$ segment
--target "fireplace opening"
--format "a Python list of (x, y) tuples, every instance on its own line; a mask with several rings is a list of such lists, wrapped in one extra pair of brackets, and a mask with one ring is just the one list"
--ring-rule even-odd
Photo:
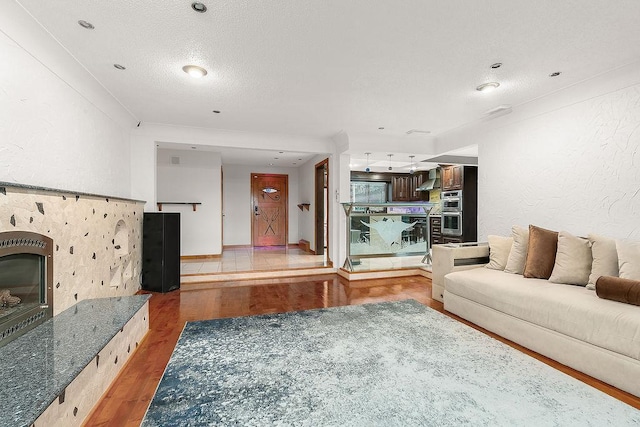
[(52, 247), (52, 240), (46, 236), (29, 232), (6, 232), (0, 234), (0, 346), (9, 342), (52, 317), (53, 309), (52, 275), (53, 270)]

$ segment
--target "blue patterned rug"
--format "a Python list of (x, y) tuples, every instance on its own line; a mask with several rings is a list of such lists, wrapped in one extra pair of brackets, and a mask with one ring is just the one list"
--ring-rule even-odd
[(639, 411), (451, 318), (411, 300), (406, 301), (187, 323), (143, 421), (142, 426), (458, 426), (571, 426), (640, 425)]

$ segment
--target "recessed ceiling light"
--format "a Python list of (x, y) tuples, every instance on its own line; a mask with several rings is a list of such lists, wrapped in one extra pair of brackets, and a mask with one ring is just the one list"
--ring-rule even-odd
[(187, 65), (182, 67), (183, 71), (188, 74), (192, 77), (196, 78), (200, 78), (206, 75), (207, 74), (207, 70), (201, 67), (194, 65)]
[(551, 77), (556, 77), (560, 75), (562, 73), (558, 71), (559, 72), (554, 72), (549, 75)]
[(274, 157), (274, 160), (278, 160), (279, 158), (278, 157)]
[(79, 20), (78, 23), (81, 26), (86, 29), (93, 29), (95, 28), (94, 25), (87, 21), (81, 20)]
[(284, 154), (284, 152), (283, 151), (279, 151), (279, 154)]
[(302, 158), (297, 159), (300, 161), (302, 161)]
[(489, 92), (495, 89), (501, 85), (497, 82), (489, 82), (480, 85), (475, 89), (478, 91), (485, 92)]
[(271, 166), (275, 165), (273, 163), (269, 163), (270, 167)]
[(198, 148), (195, 146), (190, 147), (193, 149), (194, 149)]
[(378, 127), (379, 130), (384, 130), (384, 127)]
[(297, 163), (295, 162), (291, 163), (294, 165), (297, 165)]
[(220, 111), (218, 110), (213, 110), (213, 113), (218, 114), (220, 114)]
[(191, 5), (192, 9), (197, 12), (199, 13), (203, 13), (207, 11), (207, 7), (203, 3), (197, 2), (193, 2)]
[(496, 63), (495, 63), (490, 66), (492, 69), (496, 69), (501, 67), (502, 65), (503, 64), (498, 62)]
[(124, 70), (127, 68), (122, 65), (118, 64), (113, 64), (114, 67), (119, 70)]

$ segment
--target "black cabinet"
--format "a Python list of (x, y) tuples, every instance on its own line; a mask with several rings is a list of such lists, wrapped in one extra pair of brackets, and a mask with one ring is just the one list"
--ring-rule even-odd
[(146, 290), (165, 293), (180, 288), (180, 213), (145, 213), (143, 223), (142, 288)]

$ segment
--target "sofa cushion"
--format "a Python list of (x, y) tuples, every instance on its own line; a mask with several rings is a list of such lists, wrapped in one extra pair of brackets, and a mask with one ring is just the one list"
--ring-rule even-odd
[(602, 276), (619, 276), (618, 258), (615, 239), (613, 239), (593, 234), (589, 234), (588, 237), (592, 247), (592, 254), (593, 260), (592, 267), (587, 286), (588, 289), (595, 290), (595, 286), (598, 278)]
[(592, 265), (592, 256), (591, 245), (588, 239), (578, 237), (574, 236), (567, 232), (561, 231), (558, 235), (558, 244), (556, 256), (552, 274), (548, 280), (552, 282), (585, 286), (588, 281)]
[(640, 242), (629, 242), (621, 240), (616, 240), (616, 246), (618, 257), (619, 277), (632, 280), (640, 280)]
[(529, 229), (517, 225), (513, 225), (512, 230), (513, 243), (505, 269), (506, 272), (516, 274), (523, 274), (525, 262), (526, 260), (529, 236)]
[(552, 273), (555, 263), (555, 259), (557, 251), (558, 237), (557, 232), (530, 225), (529, 228), (529, 241), (526, 260), (523, 275), (528, 278), (539, 278), (548, 279)]
[(528, 279), (521, 276), (484, 268), (477, 268), (470, 270), (454, 272), (445, 276), (445, 287), (447, 292), (451, 293), (528, 322), (621, 354), (640, 360), (640, 307), (598, 298), (595, 293), (582, 287), (557, 284), (541, 279)]
[(490, 262), (484, 267), (499, 270), (504, 270), (507, 263), (513, 242), (513, 237), (507, 237), (492, 235), (488, 235), (489, 251), (489, 256)]
[(608, 276), (601, 276), (596, 283), (596, 293), (598, 297), (640, 306), (640, 281)]

